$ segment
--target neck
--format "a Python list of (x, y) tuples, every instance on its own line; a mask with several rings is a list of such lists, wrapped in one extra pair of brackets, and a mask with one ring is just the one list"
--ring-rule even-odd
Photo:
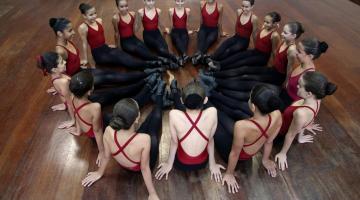
[(288, 46), (295, 44), (295, 41), (293, 40), (285, 40), (285, 42), (287, 45)]
[(80, 98), (76, 97), (79, 101), (84, 101), (82, 102), (86, 101), (90, 101), (88, 99), (88, 95), (87, 94), (85, 95), (84, 96)]
[(253, 116), (253, 119), (260, 119), (266, 116), (267, 115), (264, 115), (257, 110), (259, 109), (256, 109)]
[(245, 16), (249, 16), (253, 13), (251, 11), (247, 12), (242, 11), (244, 12), (242, 14)]
[(302, 63), (301, 62), (301, 67), (304, 68), (309, 68), (314, 66), (313, 62), (311, 61), (313, 60), (308, 60), (306, 61)]
[(120, 12), (120, 15), (123, 16), (127, 16), (128, 12), (129, 11), (123, 11), (125, 12)]
[(67, 44), (67, 40), (63, 38), (59, 37), (57, 37), (57, 44), (62, 44), (60, 45), (66, 46)]
[(312, 105), (316, 105), (316, 104), (318, 100), (313, 96), (310, 97), (306, 98), (305, 97), (303, 104), (303, 105), (307, 105), (311, 106)]
[(195, 114), (200, 113), (201, 109), (190, 109), (186, 108), (186, 113), (191, 114)]
[(55, 72), (51, 73), (52, 80), (53, 79), (60, 77), (61, 77), (62, 74), (57, 72)]
[(207, 2), (207, 4), (212, 5), (216, 4), (215, 3), (215, 1), (211, 2)]
[(128, 129), (122, 129), (122, 133), (120, 134), (127, 135), (132, 135), (135, 131), (136, 133), (135, 127), (135, 123)]

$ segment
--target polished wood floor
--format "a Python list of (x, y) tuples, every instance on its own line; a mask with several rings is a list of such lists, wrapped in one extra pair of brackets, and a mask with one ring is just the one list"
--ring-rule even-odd
[[(81, 185), (81, 181), (88, 171), (95, 169), (96, 145), (85, 137), (78, 138), (66, 134), (55, 128), (58, 123), (66, 119), (66, 112), (53, 112), (48, 108), (58, 101), (44, 92), (51, 85), (47, 77), (43, 77), (36, 67), (34, 57), (39, 53), (54, 49), (54, 34), (48, 25), (48, 18), (63, 16), (70, 18), (76, 27), (82, 20), (77, 8), (80, 1), (35, 0), (31, 1), (19, 0), (0, 0), (0, 6), (0, 125), (0, 199), (107, 199), (145, 199), (147, 194), (141, 175), (130, 173), (121, 169), (115, 162), (111, 162), (104, 177), (92, 187), (84, 189)], [(168, 181), (155, 181), (155, 186), (161, 199), (315, 199), (360, 199), (360, 81), (359, 77), (360, 73), (360, 7), (348, 0), (289, 0), (285, 1), (273, 0), (257, 0), (254, 11), (261, 19), (267, 12), (275, 10), (282, 14), (282, 23), (292, 20), (298, 20), (306, 26), (306, 36), (315, 36), (328, 42), (330, 47), (327, 53), (316, 62), (318, 69), (325, 74), (340, 87), (335, 95), (324, 100), (317, 120), (324, 128), (323, 133), (317, 135), (314, 144), (294, 145), (288, 154), (289, 170), (282, 172), (275, 178), (269, 177), (261, 166), (261, 154), (256, 155), (252, 162), (243, 163), (237, 173), (242, 190), (236, 195), (228, 194), (226, 188), (211, 181), (208, 170), (186, 173), (173, 170)], [(98, 15), (104, 19), (107, 42), (114, 43), (111, 19), (115, 9), (113, 0), (88, 0), (97, 7)], [(224, 30), (233, 34), (235, 11), (240, 5), (240, 0), (218, 0), (224, 4)], [(159, 160), (165, 161), (169, 147), (168, 112), (164, 112), (163, 125)], [(182, 86), (197, 74), (197, 69), (190, 65), (175, 74)], [(198, 7), (198, 0), (188, 0), (186, 4), (193, 9), (190, 27), (194, 29), (199, 24)], [(158, 0), (157, 5), (164, 11), (174, 2), (170, 0)], [(142, 7), (142, 0), (129, 0), (131, 10)], [(191, 38), (190, 53), (195, 51), (195, 34)], [(163, 13), (162, 20), (165, 24), (169, 24), (169, 20)], [(80, 47), (79, 39), (77, 35), (74, 42)], [(148, 113), (151, 107), (147, 107), (143, 112)]]

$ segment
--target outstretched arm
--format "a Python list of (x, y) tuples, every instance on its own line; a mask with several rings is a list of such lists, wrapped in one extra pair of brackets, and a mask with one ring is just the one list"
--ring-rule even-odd
[(104, 155), (104, 148), (103, 137), (102, 124), (101, 109), (101, 105), (97, 103), (94, 104), (93, 117), (94, 115), (92, 123), (93, 125), (93, 129), (99, 152), (96, 162), (97, 166), (101, 166), (101, 162)]

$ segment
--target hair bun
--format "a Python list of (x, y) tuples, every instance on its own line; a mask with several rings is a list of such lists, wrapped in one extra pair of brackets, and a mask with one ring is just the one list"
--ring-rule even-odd
[(116, 130), (120, 130), (120, 129), (124, 128), (125, 124), (124, 120), (122, 120), (124, 119), (118, 116), (113, 116), (113, 118), (111, 120), (109, 125), (114, 129)]
[(57, 22), (57, 18), (51, 18), (50, 17), (49, 22), (50, 27), (52, 27), (53, 28)]
[(337, 85), (334, 84), (330, 82), (329, 81), (326, 85), (325, 92), (326, 95), (332, 95), (337, 89)]
[(327, 43), (323, 41), (324, 42), (320, 42), (319, 44), (319, 48), (321, 53), (325, 53), (326, 52), (328, 48), (328, 44)]
[(82, 10), (86, 4), (85, 3), (81, 3), (79, 6), (79, 10), (82, 11)]
[(272, 111), (280, 109), (281, 101), (277, 96), (274, 95), (272, 96), (268, 99), (267, 105), (268, 103), (268, 107), (270, 110), (271, 113)]

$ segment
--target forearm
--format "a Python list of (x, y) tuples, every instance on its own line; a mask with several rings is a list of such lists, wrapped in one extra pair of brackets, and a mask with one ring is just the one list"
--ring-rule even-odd
[(209, 142), (207, 149), (208, 150), (209, 158), (209, 167), (210, 167), (216, 164), (215, 160), (214, 151), (214, 142), (212, 138)]
[(238, 155), (236, 155), (236, 153), (232, 151), (231, 151), (229, 155), (228, 162), (228, 166), (226, 172), (228, 174), (234, 174), (235, 169), (238, 161)]
[(270, 143), (265, 143), (264, 146), (264, 151), (263, 155), (262, 160), (263, 161), (269, 160), (270, 158), (269, 159), (272, 149), (273, 144), (272, 142)]
[(105, 155), (103, 158), (102, 163), (99, 168), (98, 171), (101, 175), (102, 176), (104, 175), (107, 165), (110, 159), (110, 156), (109, 155)]
[(87, 54), (87, 44), (83, 43), (82, 46), (83, 47), (82, 50), (83, 50), (82, 55), (82, 59), (86, 61), (88, 61)]
[(282, 148), (280, 152), (281, 153), (282, 153), (286, 154), (288, 151), (293, 141), (297, 134), (295, 133), (288, 132), (285, 137), (285, 140)]
[(152, 176), (151, 171), (149, 167), (150, 166), (147, 166), (141, 169), (141, 170), (144, 181), (144, 182), (149, 193), (150, 194), (156, 194), (156, 191), (152, 181)]
[(176, 141), (176, 143), (172, 141), (170, 146), (170, 150), (168, 159), (167, 164), (171, 166), (173, 166), (174, 160), (175, 160), (176, 152), (178, 147), (178, 143)]
[(120, 39), (119, 34), (115, 33), (114, 37), (115, 41), (115, 44), (117, 48), (120, 48), (121, 44), (120, 46)]
[(103, 135), (102, 130), (100, 129), (96, 130), (94, 130), (95, 134), (95, 139), (98, 147), (99, 153), (103, 153), (104, 151)]

